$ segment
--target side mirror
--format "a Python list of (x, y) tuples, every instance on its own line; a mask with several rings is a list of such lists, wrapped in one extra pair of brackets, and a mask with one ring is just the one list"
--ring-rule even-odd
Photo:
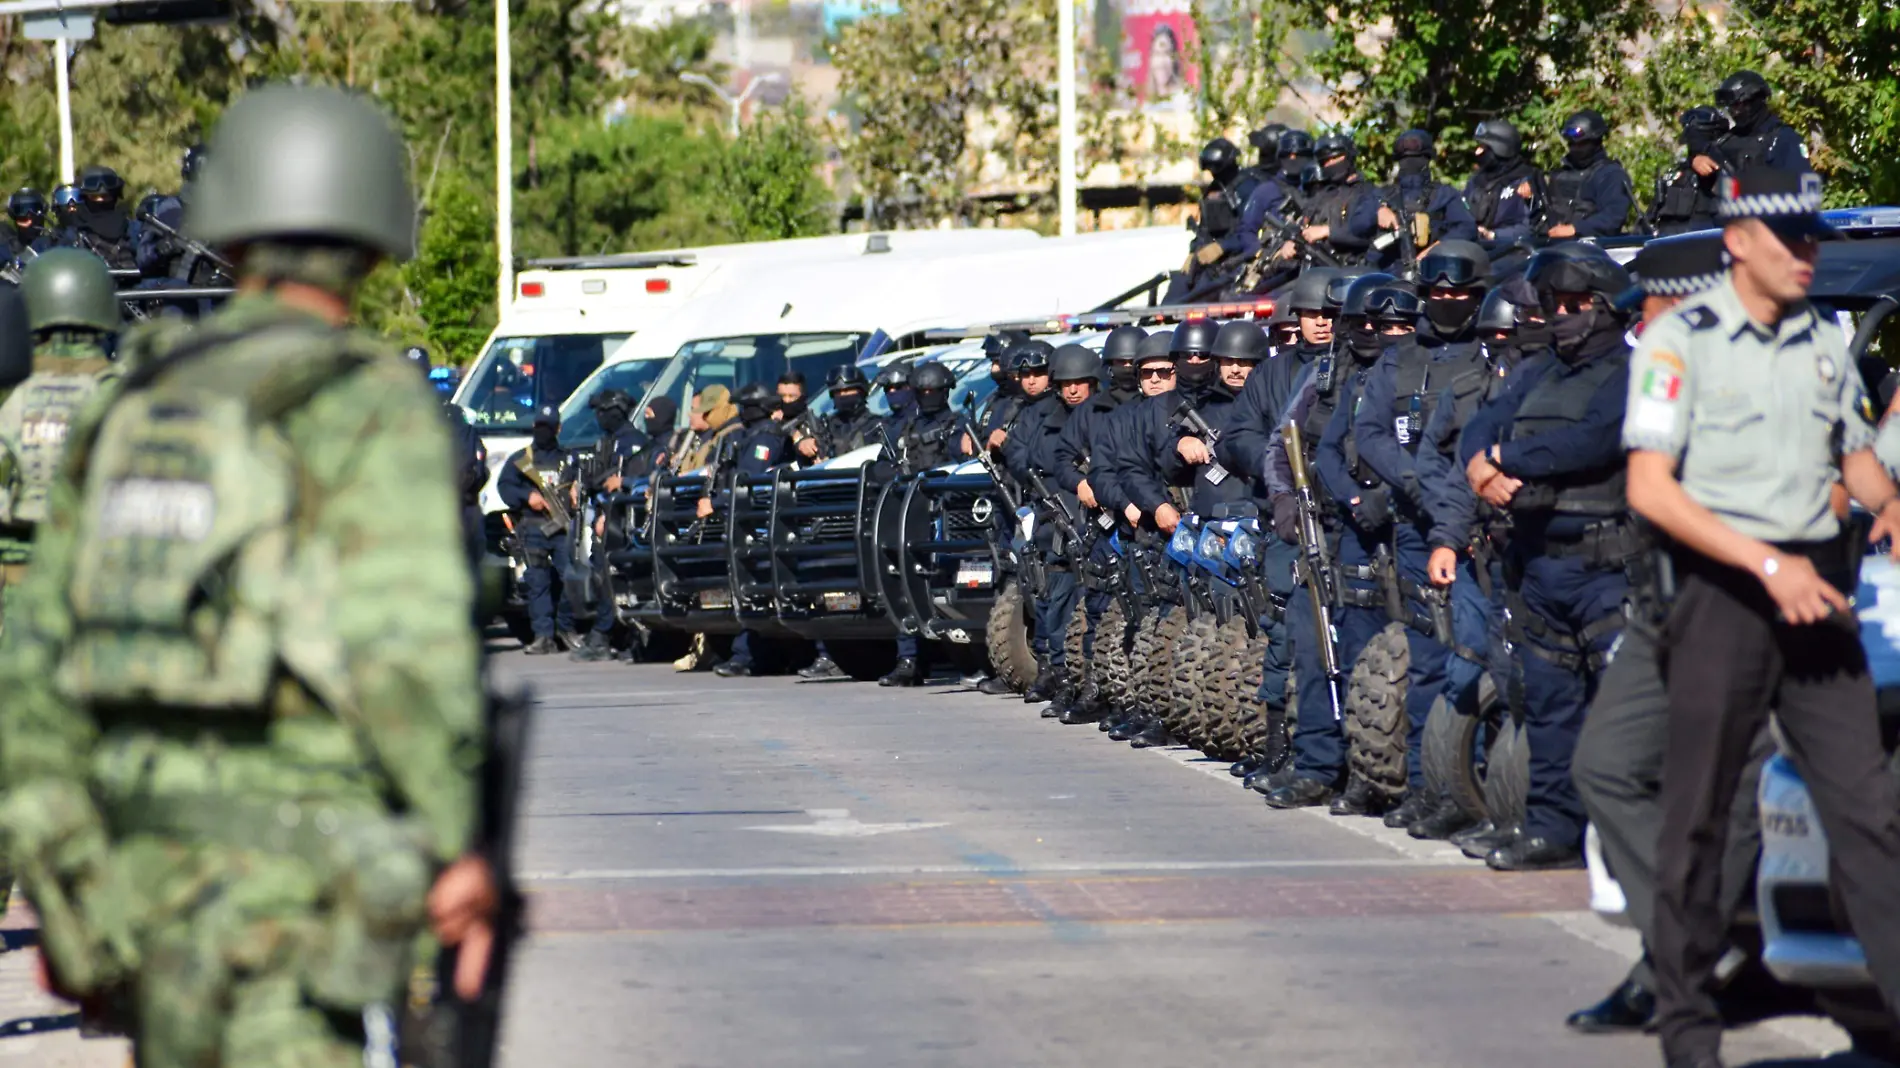
[(16, 285), (0, 285), (0, 388), (11, 389), (27, 379), (32, 372), (33, 358), (33, 343), (29, 327), (25, 301)]

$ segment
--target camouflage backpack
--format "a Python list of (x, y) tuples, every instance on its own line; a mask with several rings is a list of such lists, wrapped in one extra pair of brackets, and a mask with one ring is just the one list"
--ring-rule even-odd
[(278, 323), (233, 335), (202, 331), (126, 376), (119, 398), (83, 442), (76, 442), (73, 460), (82, 488), (68, 597), (73, 631), (55, 678), (62, 694), (91, 703), (145, 703), (226, 712), (264, 709), (282, 667), (335, 707), (347, 704), (347, 672), (327, 621), (337, 564), (335, 546), (299, 543), (301, 468), (280, 423), (335, 378), (379, 355), (348, 333), (306, 322)]
[(0, 525), (30, 525), (44, 521), (48, 492), (65, 451), (68, 434), (75, 416), (98, 391), (111, 365), (105, 358), (36, 357), (32, 375), (12, 391), (0, 408)]

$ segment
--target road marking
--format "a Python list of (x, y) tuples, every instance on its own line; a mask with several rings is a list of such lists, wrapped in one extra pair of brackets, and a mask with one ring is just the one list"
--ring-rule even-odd
[(745, 827), (744, 830), (845, 838), (859, 838), (946, 827), (946, 822), (864, 823), (850, 817), (848, 809), (816, 809), (805, 812), (816, 822), (799, 825), (772, 825)]
[(988, 864), (816, 866), (674, 869), (586, 869), (528, 873), (520, 877), (525, 882), (620, 881), (729, 878), (792, 878), (937, 875), (1020, 876), (1137, 873), (1165, 873), (1426, 867), (1418, 861), (1396, 858), (1324, 860), (1114, 861), (1013, 865)]

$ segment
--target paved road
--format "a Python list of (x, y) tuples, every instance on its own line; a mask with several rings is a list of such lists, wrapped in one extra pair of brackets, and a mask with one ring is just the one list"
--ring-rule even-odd
[[(945, 1066), (1156, 1066), (1276, 1063), (1306, 1067), (1532, 1065), (1538, 1068), (1606, 1068), (1659, 1063), (1649, 1040), (1571, 1037), (1559, 1020), (1619, 978), (1629, 949), (1585, 912), (1585, 882), (1577, 874), (1504, 876), (1366, 821), (1270, 811), (1216, 767), (1179, 752), (1136, 752), (1094, 731), (1041, 721), (1023, 704), (964, 693), (675, 675), (669, 668), (539, 662), (505, 652), (501, 670), (533, 681), (541, 694), (523, 850), (535, 924), (513, 994), (503, 1061), (506, 1068), (725, 1068)], [(120, 1068), (124, 1043), (78, 1039), (69, 1009), (33, 991), (30, 952), (0, 955), (0, 1066)], [(1839, 1038), (1821, 1029), (1781, 1028), (1733, 1036), (1730, 1063), (1804, 1063)], [(30, 944), (31, 912), (18, 908), (6, 921), (8, 946)]]
[[(504, 656), (504, 667), (534, 680), (542, 696), (524, 841), (535, 923), (512, 1008), (505, 1062), (515, 1068), (566, 1066), (1215, 1065), (1234, 1057), (1300, 1065), (1516, 1065), (1568, 1068), (1660, 1063), (1651, 1040), (1571, 1037), (1560, 1018), (1615, 983), (1628, 959), (1588, 913), (1580, 874), (1504, 876), (1366, 821), (1269, 810), (1216, 767), (1179, 752), (1136, 752), (1089, 728), (1063, 728), (1020, 704), (966, 693), (676, 675), (668, 667), (579, 666)], [(1807, 1060), (1834, 1039), (1813, 1027), (1753, 1030), (1730, 1038), (1731, 1064)]]

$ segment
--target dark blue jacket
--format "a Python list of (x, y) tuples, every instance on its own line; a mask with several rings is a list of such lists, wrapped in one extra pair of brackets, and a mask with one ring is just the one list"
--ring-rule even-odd
[(1302, 344), (1281, 348), (1251, 374), (1236, 400), (1231, 418), (1216, 452), (1222, 464), (1233, 472), (1244, 475), (1257, 489), (1265, 489), (1270, 450), (1278, 448), (1279, 431), (1301, 376), (1324, 351), (1325, 347)]
[(1812, 169), (1800, 134), (1771, 112), (1760, 118), (1748, 132), (1731, 131), (1716, 146), (1726, 164), (1738, 174), (1761, 167), (1804, 173)]
[(1264, 178), (1254, 189), (1242, 209), (1236, 233), (1220, 243), (1229, 252), (1250, 256), (1259, 250), (1261, 243), (1261, 232), (1270, 223), (1277, 229), (1284, 224), (1293, 190), (1280, 175), (1276, 174)]
[(1592, 205), (1594, 209), (1569, 220), (1576, 230), (1576, 238), (1610, 236), (1624, 232), (1633, 204), (1633, 193), (1630, 178), (1620, 162), (1599, 154), (1597, 160), (1578, 168), (1567, 159), (1546, 177), (1546, 219), (1553, 222), (1564, 221), (1558, 213), (1566, 206), (1558, 203), (1566, 175), (1585, 171), (1576, 202)]
[[(554, 484), (561, 481), (559, 470), (565, 468), (570, 458), (567, 450), (559, 448), (537, 451), (530, 448), (525, 448), (511, 455), (501, 469), (497, 479), (497, 494), (510, 511), (523, 515), (543, 517), (546, 513), (532, 512), (528, 505), (530, 495), (539, 491), (520, 468), (521, 461), (531, 456), (553, 466), (542, 473), (542, 479), (553, 489)], [(546, 547), (552, 540), (541, 533), (538, 523), (528, 522), (518, 527), (524, 542), (534, 547)]]
[(727, 475), (751, 476), (762, 474), (792, 458), (789, 443), (779, 422), (764, 418), (740, 429), (726, 442), (725, 453), (716, 463), (715, 481)]
[(1112, 416), (1118, 409), (1115, 399), (1107, 393), (1097, 391), (1086, 402), (1070, 411), (1053, 447), (1054, 482), (1073, 495), (1083, 480), (1087, 480), (1098, 502), (1104, 509), (1119, 512), (1128, 502), (1121, 496), (1116, 482), (1103, 455), (1113, 423)]
[[(1476, 241), (1478, 236), (1476, 222), (1461, 192), (1451, 185), (1434, 181), (1430, 195), (1425, 202), (1425, 211), (1432, 219), (1432, 241), (1453, 240)], [(1428, 177), (1421, 175), (1402, 175), (1385, 190), (1395, 213), (1401, 216), (1400, 222), (1409, 226), (1409, 220), (1403, 218), (1404, 199), (1419, 195)], [(1395, 262), (1399, 255), (1395, 246), (1389, 258)]]
[(1066, 411), (1057, 392), (1052, 388), (1025, 403), (1001, 450), (1004, 467), (1022, 485), (1027, 486), (1029, 473), (1032, 467), (1045, 472), (1053, 472), (1054, 465), (1043, 467), (1037, 463), (1037, 454), (1046, 447), (1041, 439), (1049, 435), (1047, 425), (1057, 414)]
[(1509, 345), (1493, 347), (1484, 342), (1485, 364), (1464, 370), (1447, 381), (1427, 423), (1422, 441), (1414, 459), (1421, 495), (1431, 522), (1427, 535), (1428, 544), (1463, 551), (1476, 536), (1481, 503), (1470, 487), (1463, 466), (1458, 463), (1458, 438), (1463, 427), (1491, 396), (1501, 391), (1506, 375), (1519, 362), (1516, 350)]
[(1489, 241), (1475, 237), (1489, 252), (1508, 248), (1531, 235), (1533, 226), (1533, 200), (1519, 196), (1516, 191), (1522, 183), (1530, 182), (1534, 189), (1541, 188), (1542, 178), (1528, 162), (1521, 160), (1496, 172), (1477, 171), (1466, 183), (1463, 195), (1475, 224), (1489, 229), (1494, 235)]
[[(1389, 347), (1368, 375), (1352, 428), (1361, 462), (1392, 489), (1395, 506), (1403, 513), (1419, 519), (1427, 515), (1414, 455), (1421, 449), (1425, 421), (1434, 413), (1441, 389), (1476, 356), (1477, 344), (1471, 341), (1448, 343), (1422, 332), (1401, 344)], [(1401, 399), (1396, 396), (1399, 361), (1404, 354), (1422, 349), (1429, 357), (1420, 412), (1419, 440), (1400, 442), (1394, 409)]]
[[(1210, 515), (1216, 505), (1252, 499), (1255, 492), (1253, 480), (1246, 471), (1227, 467), (1220, 459), (1218, 446), (1214, 446), (1215, 464), (1190, 465), (1181, 457), (1177, 446), (1181, 438), (1194, 435), (1183, 426), (1168, 439), (1164, 455), (1167, 478), (1171, 485), (1186, 485), (1190, 487), (1189, 510), (1203, 516)], [(1217, 384), (1206, 392), (1194, 409), (1225, 441), (1238, 417), (1239, 409), (1236, 396), (1223, 384)]]
[[(1352, 437), (1356, 408), (1360, 404), (1373, 364), (1354, 364), (1339, 369), (1336, 373), (1346, 376), (1337, 387), (1341, 393), (1338, 405), (1318, 444), (1315, 463), (1316, 473), (1327, 495), (1345, 507), (1341, 509), (1350, 515), (1350, 502), (1361, 494), (1363, 488), (1354, 475), (1347, 453), (1347, 442)], [(1362, 459), (1361, 475), (1367, 474)]]

